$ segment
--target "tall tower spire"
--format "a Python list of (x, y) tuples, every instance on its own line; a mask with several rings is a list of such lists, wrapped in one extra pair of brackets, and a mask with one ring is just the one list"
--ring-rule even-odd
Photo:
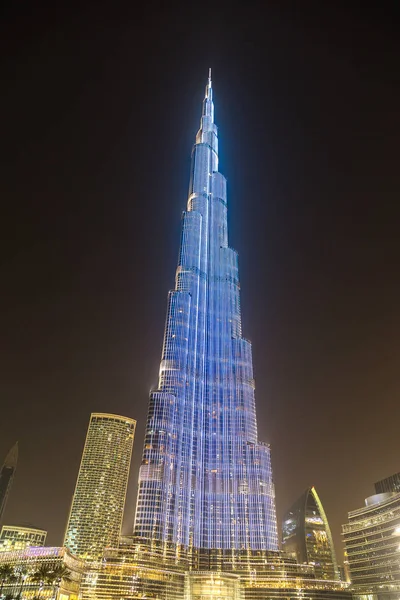
[(2, 517), (6, 506), (16, 469), (17, 465), (18, 457), (18, 442), (16, 442), (12, 448), (11, 448), (6, 457), (3, 465), (0, 471), (0, 521)]
[(200, 126), (193, 149), (187, 208), (183, 215), (181, 242), (174, 290), (169, 292), (166, 323), (157, 390), (151, 391), (140, 478), (134, 532), (138, 540), (153, 547), (163, 545), (176, 548), (178, 557), (182, 548), (230, 551), (243, 550), (278, 550), (274, 495), (269, 446), (258, 442), (257, 435), (251, 343), (242, 337), (238, 255), (228, 244), (226, 179), (218, 170), (218, 134), (215, 122), (210, 69), (203, 102)]
[(212, 93), (212, 83), (211, 72), (211, 68), (209, 68), (208, 83), (207, 81), (206, 92), (206, 97), (210, 97)]

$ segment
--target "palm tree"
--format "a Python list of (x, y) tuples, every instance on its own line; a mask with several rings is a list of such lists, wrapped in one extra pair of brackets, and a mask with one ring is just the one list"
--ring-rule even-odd
[(19, 589), (17, 597), (18, 600), (20, 600), (21, 596), (28, 573), (28, 568), (22, 565), (16, 569), (16, 573), (18, 580), (19, 585)]
[(54, 589), (54, 597), (57, 598), (57, 593), (60, 587), (62, 579), (67, 583), (72, 582), (71, 573), (65, 565), (62, 563), (55, 566), (51, 571), (49, 579), (50, 579)]
[(14, 568), (9, 564), (2, 564), (4, 565), (0, 565), (0, 597), (2, 596), (3, 588), (5, 583), (7, 583), (11, 582), (15, 579)]
[(31, 577), (31, 581), (35, 583), (39, 583), (39, 592), (37, 598), (41, 599), (40, 593), (43, 587), (47, 584), (51, 583), (51, 574), (53, 570), (51, 566), (47, 564), (42, 564), (38, 569), (38, 570), (33, 573)]
[(40, 593), (42, 588), (46, 585), (52, 585), (56, 596), (59, 588), (62, 580), (68, 582), (72, 581), (70, 572), (64, 564), (58, 564), (54, 566), (47, 564), (42, 564), (39, 568), (31, 577), (32, 581), (40, 584), (39, 594), (37, 595), (37, 599), (41, 600), (41, 597)]

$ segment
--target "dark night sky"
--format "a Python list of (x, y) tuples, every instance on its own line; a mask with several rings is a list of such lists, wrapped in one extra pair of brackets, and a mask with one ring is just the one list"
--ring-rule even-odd
[(340, 557), (340, 526), (349, 510), (362, 506), (363, 498), (373, 493), (373, 481), (400, 470), (400, 347), (399, 140), (400, 134), (399, 43), (394, 3), (382, 2), (371, 13), (361, 3), (287, 2), (246, 3), (239, 11), (230, 4), (149, 4), (139, 12), (132, 4), (85, 2), (83, 6), (7, 3), (0, 30), (3, 84), (1, 103), (2, 125), (0, 323), (1, 458), (18, 438), (20, 445), (20, 460), (5, 522), (30, 522), (49, 530), (49, 544), (61, 544), (90, 412), (114, 412), (138, 419), (130, 492), (126, 509), (125, 532), (131, 528), (149, 388), (156, 385), (168, 290), (173, 286), (179, 239), (181, 209), (185, 207), (191, 148), (198, 125), (208, 66), (212, 66), (221, 149), (221, 169), (229, 181), (230, 242), (240, 253), (244, 335), (253, 341), (260, 439), (271, 442), (279, 518), (308, 485), (315, 485), (326, 508)]

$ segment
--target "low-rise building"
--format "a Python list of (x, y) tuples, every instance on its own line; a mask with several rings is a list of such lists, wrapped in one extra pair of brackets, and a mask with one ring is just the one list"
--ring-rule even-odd
[[(301, 565), (281, 552), (272, 551), (236, 553), (235, 564), (230, 571), (209, 568), (188, 570), (165, 553), (153, 554), (145, 547), (125, 544), (124, 547), (106, 550), (102, 561), (97, 563), (91, 562), (82, 584), (81, 591), (83, 600), (134, 600), (140, 598), (151, 598), (159, 600), (331, 600), (351, 600), (351, 594), (348, 590), (348, 584), (337, 580), (326, 580), (316, 579), (313, 565)], [(204, 566), (207, 562), (204, 556), (198, 559)], [(208, 558), (214, 563), (214, 554)]]
[(3, 525), (0, 535), (0, 552), (19, 550), (24, 550), (30, 546), (40, 547), (45, 545), (47, 535), (47, 531), (30, 526), (25, 526)]
[(365, 501), (365, 507), (349, 512), (347, 524), (343, 525), (343, 536), (350, 573), (353, 592), (356, 598), (366, 600), (398, 600), (400, 596), (400, 493), (386, 492), (369, 497)]

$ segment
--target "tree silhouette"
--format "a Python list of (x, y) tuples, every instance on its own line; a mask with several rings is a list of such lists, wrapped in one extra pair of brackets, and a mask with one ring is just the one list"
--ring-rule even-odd
[(10, 564), (3, 564), (5, 565), (0, 565), (0, 597), (2, 594), (3, 588), (5, 583), (9, 583), (14, 582), (16, 578), (15, 574), (14, 569)]

